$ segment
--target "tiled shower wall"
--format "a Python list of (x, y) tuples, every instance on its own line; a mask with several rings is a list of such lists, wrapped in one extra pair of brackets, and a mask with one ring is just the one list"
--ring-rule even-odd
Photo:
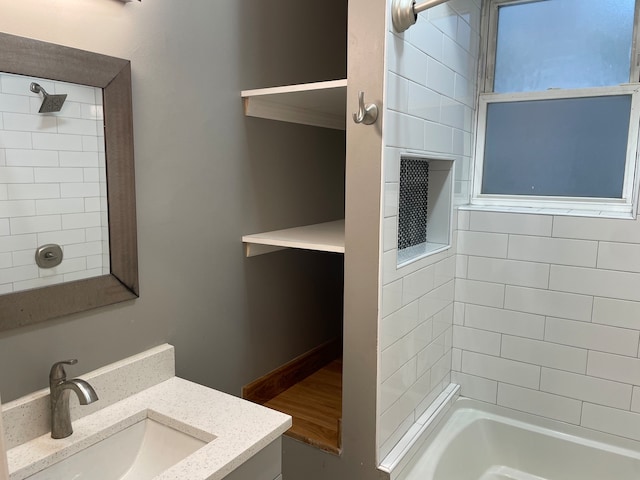
[(433, 158), (455, 158), (455, 203), (467, 203), (474, 109), (479, 34), (480, 0), (453, 0), (420, 14), (416, 25), (403, 34), (394, 33), (390, 24), (387, 36), (387, 70), (384, 124), (384, 213), (382, 290), (382, 311), (380, 325), (378, 455), (383, 459), (450, 382), (455, 262), (455, 234), (451, 249), (414, 262), (402, 268), (397, 269), (397, 233), (400, 163), (400, 152), (409, 152)]
[[(7, 74), (0, 74), (0, 294), (105, 274), (109, 272), (105, 156), (101, 90), (89, 87)], [(66, 93), (68, 97), (60, 113), (38, 114), (43, 97), (29, 91), (31, 81), (39, 83), (49, 94)], [(35, 262), (36, 247), (49, 243), (59, 244), (63, 248), (64, 260), (59, 266), (49, 269), (40, 269)]]
[(632, 220), (459, 210), (458, 250), (453, 337), (453, 381), (460, 384), (462, 395), (547, 417), (634, 439), (640, 440), (640, 221)]

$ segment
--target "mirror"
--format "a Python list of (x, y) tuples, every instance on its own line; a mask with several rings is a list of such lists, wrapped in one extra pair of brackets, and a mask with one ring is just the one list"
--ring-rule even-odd
[[(93, 248), (94, 262), (108, 254), (108, 260), (93, 265), (92, 272), (79, 272), (76, 277), (91, 277), (75, 280), (73, 275), (64, 278), (64, 282), (42, 287), (37, 283), (23, 283), (23, 287), (28, 289), (0, 295), (0, 331), (27, 325), (53, 318), (131, 299), (138, 297), (137, 250), (130, 62), (125, 60), (11, 35), (0, 33), (0, 74), (6, 85), (12, 84), (19, 89), (31, 87), (31, 101), (55, 111), (61, 99), (55, 94), (68, 93), (59, 90), (66, 90), (80, 96), (97, 98), (92, 106), (90, 101), (75, 105), (72, 94), (68, 94), (69, 108), (76, 108), (80, 112), (77, 116), (89, 121), (56, 119), (52, 113), (29, 117), (42, 125), (55, 124), (57, 133), (61, 133), (60, 128), (78, 128), (81, 135), (83, 128), (96, 128), (96, 136), (85, 135), (85, 140), (90, 144), (82, 149), (96, 152), (91, 161), (104, 159), (106, 171), (100, 169), (100, 163), (91, 163), (91, 168), (82, 171), (92, 185), (79, 188), (97, 188), (101, 172), (107, 186), (99, 189), (107, 195), (101, 200), (94, 192), (81, 199), (91, 213), (80, 215), (89, 218), (89, 224), (77, 226), (90, 233), (91, 247), (83, 246), (79, 248)], [(0, 207), (5, 200), (6, 205), (23, 194), (14, 186), (11, 195), (0, 196)], [(9, 138), (11, 125), (0, 125), (0, 140)], [(60, 168), (56, 173), (73, 175), (79, 173)], [(23, 257), (31, 245), (23, 244), (19, 248)], [(20, 175), (29, 171), (8, 170), (4, 172)], [(15, 230), (19, 232), (22, 221), (14, 221)], [(56, 251), (44, 249), (42, 254), (50, 256)], [(60, 267), (74, 260), (65, 257)], [(0, 216), (0, 235), (5, 236), (10, 232), (3, 232)], [(11, 117), (16, 121), (29, 120), (25, 117)], [(104, 143), (100, 136), (104, 125)], [(45, 211), (54, 207), (43, 204)], [(38, 248), (44, 241), (38, 238)], [(40, 176), (48, 173), (39, 169)], [(100, 155), (104, 144), (105, 155)], [(33, 87), (36, 82), (41, 89)], [(75, 221), (79, 217), (68, 217)]]

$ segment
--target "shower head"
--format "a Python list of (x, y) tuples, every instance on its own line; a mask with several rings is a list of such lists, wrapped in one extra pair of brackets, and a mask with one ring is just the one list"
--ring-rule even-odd
[(66, 99), (67, 94), (62, 94), (52, 95), (47, 93), (44, 88), (37, 83), (33, 82), (30, 85), (31, 92), (36, 93), (42, 93), (44, 98), (41, 106), (38, 113), (51, 113), (60, 111)]

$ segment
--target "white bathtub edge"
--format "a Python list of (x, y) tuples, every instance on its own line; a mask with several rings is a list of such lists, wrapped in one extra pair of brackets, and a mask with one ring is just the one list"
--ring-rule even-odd
[(379, 470), (389, 474), (391, 480), (395, 480), (399, 474), (412, 459), (415, 454), (420, 451), (422, 445), (427, 439), (440, 422), (444, 419), (454, 402), (458, 399), (460, 391), (460, 385), (451, 383), (434, 401), (431, 405), (414, 424), (411, 428), (391, 451), (382, 461), (378, 467)]

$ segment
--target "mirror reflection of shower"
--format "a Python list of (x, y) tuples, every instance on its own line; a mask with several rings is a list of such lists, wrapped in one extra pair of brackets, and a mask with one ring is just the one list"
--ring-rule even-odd
[(37, 94), (42, 92), (44, 99), (43, 97), (43, 102), (38, 112), (39, 113), (51, 113), (60, 112), (68, 94), (48, 94), (44, 88), (36, 82), (32, 82), (30, 85), (30, 91)]

